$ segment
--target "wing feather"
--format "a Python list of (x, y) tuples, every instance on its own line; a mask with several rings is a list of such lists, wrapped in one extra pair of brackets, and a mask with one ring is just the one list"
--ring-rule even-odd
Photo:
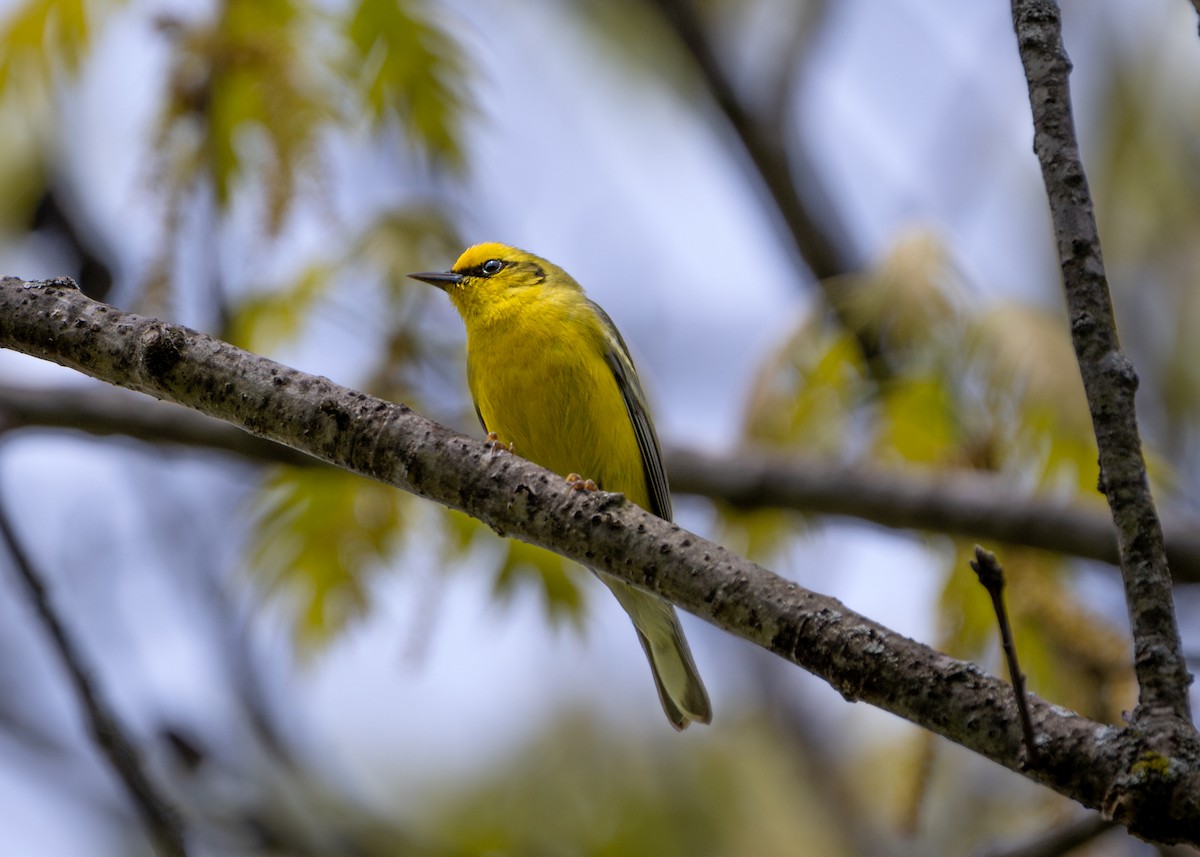
[(649, 412), (647, 402), (627, 347), (617, 328), (604, 310), (589, 300), (588, 302), (602, 323), (607, 344), (605, 358), (616, 379), (633, 426), (641, 457), (651, 505), (650, 511), (667, 520), (672, 519), (672, 504), (661, 449)]

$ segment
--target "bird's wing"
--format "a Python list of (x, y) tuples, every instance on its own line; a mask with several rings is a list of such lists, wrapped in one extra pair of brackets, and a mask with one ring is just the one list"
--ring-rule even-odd
[(627, 347), (612, 320), (602, 308), (589, 301), (601, 322), (605, 333), (606, 347), (605, 358), (616, 379), (634, 429), (642, 460), (651, 506), (649, 511), (669, 521), (672, 516), (671, 499), (659, 442), (649, 414), (647, 402)]

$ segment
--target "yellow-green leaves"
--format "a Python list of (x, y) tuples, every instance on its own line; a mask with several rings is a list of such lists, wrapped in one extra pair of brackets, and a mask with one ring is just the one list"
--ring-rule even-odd
[(978, 314), (972, 321), (965, 346), (980, 392), (978, 410), (987, 415), (994, 467), (1044, 488), (1064, 488), (1099, 503), (1100, 498), (1094, 490), (1098, 476), (1097, 454), (1090, 418), (1072, 346), (1063, 320), (1057, 313), (1019, 304), (1003, 304)]
[(846, 318), (871, 332), (885, 349), (887, 366), (881, 375), (867, 367), (853, 338), (824, 318), (804, 318), (783, 347), (763, 364), (747, 414), (745, 433), (748, 442), (802, 450), (805, 454), (849, 460), (869, 459), (876, 463), (1006, 470), (1025, 484), (1055, 485), (1065, 479), (1077, 491), (1095, 486), (1095, 450), (1088, 413), (1065, 324), (1051, 313), (1014, 303), (973, 310), (954, 266), (931, 238), (920, 236), (902, 241), (877, 268), (840, 282)]
[(189, 184), (197, 173), (210, 181), (219, 204), (226, 208), (236, 187), (246, 184), (263, 190), (268, 230), (277, 231), (302, 191), (320, 187), (324, 167), (317, 151), (327, 136), (340, 130), (358, 134), (365, 118), (377, 130), (385, 116), (397, 116), (417, 148), (452, 166), (461, 165), (460, 124), (464, 112), (467, 72), (449, 35), (433, 23), (417, 0), (361, 0), (329, 14), (310, 0), (223, 0), (211, 21), (198, 25), (168, 22), (161, 29), (175, 42), (170, 85), (161, 123), (163, 144), (195, 146), (199, 158), (165, 157), (160, 173), (170, 181)]
[(311, 167), (320, 131), (334, 116), (332, 89), (319, 75), (319, 58), (311, 32), (313, 13), (308, 5), (286, 0), (224, 0), (211, 24), (194, 29), (178, 29), (170, 96), (164, 115), (164, 132), (180, 121), (195, 126), (202, 163), (222, 207), (230, 201), (234, 181), (253, 177), (266, 193), (268, 226), (277, 230), (295, 197), (300, 176)]
[(494, 562), (495, 572), (494, 592), (503, 598), (511, 597), (524, 585), (534, 585), (541, 596), (551, 620), (577, 622), (581, 614), (583, 596), (575, 576), (580, 570), (571, 568), (571, 563), (555, 553), (512, 539), (497, 540), (487, 527), (464, 514), (451, 511), (443, 516), (450, 535), (448, 560), (459, 561), (482, 539), (496, 546), (498, 555)]
[(735, 721), (687, 743), (603, 729), (588, 715), (575, 715), (531, 731), (532, 736), (512, 749), (509, 760), (491, 770), (468, 791), (438, 803), (436, 794), (429, 796), (430, 807), (419, 812), (422, 837), (443, 844), (443, 855), (588, 855), (592, 857), (711, 857), (715, 855), (846, 857), (857, 852), (837, 824), (829, 824), (830, 774), (818, 783), (803, 777), (805, 756), (790, 743), (788, 734), (759, 721)]
[(560, 556), (544, 549), (512, 539), (504, 541), (505, 554), (496, 576), (495, 591), (501, 595), (510, 595), (522, 582), (531, 583), (538, 587), (551, 619), (578, 622), (582, 605), (582, 594), (568, 567), (569, 563)]
[(92, 28), (89, 16), (96, 14), (98, 6), (105, 5), (81, 0), (26, 0), (7, 15), (0, 24), (0, 94), (7, 98), (15, 91), (33, 93), (42, 98), (47, 96), (58, 70), (74, 75), (89, 44)]
[(351, 47), (351, 64), (358, 74), (353, 74), (371, 119), (377, 125), (392, 115), (400, 119), (410, 138), (426, 152), (454, 167), (462, 166), (462, 147), (460, 141), (460, 124), (467, 105), (464, 86), (465, 68), (459, 57), (459, 50), (446, 33), (432, 24), (424, 3), (414, 0), (357, 0), (347, 18), (344, 31)]
[(258, 499), (258, 524), (248, 562), (254, 574), (296, 606), (294, 632), (298, 641), (309, 646), (322, 642), (367, 609), (367, 582), (391, 560), (404, 495), (390, 487), (330, 468), (282, 468), (268, 480)]
[(314, 264), (303, 271), (290, 283), (278, 289), (254, 294), (242, 301), (231, 319), (231, 326), (226, 335), (230, 342), (246, 349), (261, 353), (268, 353), (297, 337), (310, 317), (313, 308), (328, 286), (332, 272), (327, 264)]
[[(746, 442), (821, 458), (917, 469), (928, 475), (956, 470), (987, 470), (1006, 474), (1015, 487), (1052, 494), (1071, 502), (1099, 504), (1095, 440), (1067, 326), (1059, 314), (1016, 303), (985, 305), (969, 299), (958, 272), (930, 237), (902, 240), (876, 268), (841, 281), (844, 317), (871, 333), (887, 353), (883, 372), (865, 365), (855, 340), (826, 318), (803, 318), (782, 348), (764, 363), (746, 419)], [(1010, 612), (1032, 688), (1098, 717), (1111, 719), (1126, 699), (1127, 655), (1116, 632), (1080, 608), (1070, 591), (1067, 561), (1052, 554), (1007, 547), (1000, 554), (1009, 579)], [(990, 603), (966, 565), (973, 542), (938, 539), (929, 543), (932, 562), (945, 568), (938, 647), (956, 655), (985, 661), (996, 649), (996, 626)], [(794, 519), (777, 512), (726, 512), (722, 521), (749, 549), (774, 560), (796, 528)], [(1091, 642), (1072, 651), (1073, 637)]]

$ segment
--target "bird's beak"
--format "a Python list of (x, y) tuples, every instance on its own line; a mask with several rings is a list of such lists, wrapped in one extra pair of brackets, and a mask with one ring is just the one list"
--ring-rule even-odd
[(411, 273), (406, 276), (435, 286), (445, 291), (452, 286), (460, 284), (464, 278), (461, 274), (453, 272), (426, 272), (422, 273)]

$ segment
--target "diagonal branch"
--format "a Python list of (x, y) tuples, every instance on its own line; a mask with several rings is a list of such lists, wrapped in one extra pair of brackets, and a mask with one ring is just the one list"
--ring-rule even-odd
[[(1110, 515), (1100, 510), (1019, 491), (1004, 477), (977, 471), (919, 473), (795, 458), (771, 452), (746, 450), (720, 455), (668, 445), (664, 455), (673, 491), (719, 500), (741, 509), (782, 508), (813, 515), (848, 517), (894, 529), (932, 532), (1036, 548), (1117, 565), (1119, 558)], [(172, 403), (147, 401), (142, 396), (111, 388), (40, 390), (0, 385), (0, 432), (28, 428), (77, 430), (100, 436), (119, 435), (147, 442), (226, 452), (255, 463), (300, 466), (326, 466), (313, 457)], [(1200, 530), (1193, 519), (1167, 520), (1167, 552), (1175, 583), (1200, 583)]]
[[(847, 697), (886, 709), (1016, 771), (1021, 767), (1021, 734), (1008, 685), (967, 663), (950, 658), (851, 611), (834, 599), (811, 592), (633, 505), (614, 493), (573, 491), (562, 478), (514, 455), (497, 455), (486, 446), (422, 418), (404, 405), (389, 403), (297, 371), (182, 327), (120, 311), (85, 298), (69, 281), (25, 282), (8, 278), (0, 281), (0, 345), (47, 359), (140, 392), (175, 401), (355, 473), (374, 478), (475, 516), (498, 532), (539, 545), (658, 594), (703, 619), (820, 676)], [(1140, 835), (1163, 841), (1200, 842), (1200, 748), (1181, 744), (1176, 755), (1144, 755), (1149, 738), (1143, 730), (1103, 725), (1030, 697), (1030, 714), (1040, 737), (1039, 766), (1020, 772), (1090, 807), (1107, 809)]]
[(778, 109), (786, 101), (779, 92), (769, 101), (767, 110), (755, 110), (740, 94), (720, 60), (693, 0), (648, 0), (671, 27), (682, 46), (686, 49), (715, 103), (731, 127), (768, 194), (784, 226), (789, 241), (824, 293), (828, 304), (845, 328), (855, 335), (870, 366), (878, 373), (886, 374), (883, 350), (876, 331), (846, 313), (845, 284), (836, 279), (862, 268), (862, 260), (838, 208), (805, 150), (797, 144), (790, 145), (783, 120), (788, 114)]
[(20, 543), (4, 508), (0, 504), (0, 540), (6, 545), (14, 566), (32, 602), (40, 622), (45, 628), (78, 696), (95, 742), (122, 784), (144, 825), (157, 852), (168, 857), (187, 857), (182, 828), (177, 811), (158, 791), (143, 767), (136, 747), (124, 731), (118, 719), (102, 698), (74, 642), (54, 609), (41, 578)]
[(1012, 847), (988, 849), (980, 853), (978, 857), (1060, 857), (1071, 854), (1109, 831), (1115, 826), (1114, 822), (1097, 814), (1089, 814), (1077, 820), (1054, 826), (1029, 840)]
[(730, 124), (771, 196), (797, 251), (818, 281), (846, 273), (859, 268), (847, 231), (840, 221), (837, 210), (815, 171), (804, 157), (789, 155), (779, 114), (766, 117), (758, 115), (741, 99), (719, 60), (703, 24), (691, 0), (652, 0), (692, 58), (717, 106)]
[(1134, 719), (1165, 715), (1190, 724), (1189, 678), (1180, 643), (1161, 528), (1148, 484), (1136, 417), (1135, 396), (1138, 380), (1132, 365), (1120, 348), (1102, 257), (1094, 211), (1074, 129), (1068, 78), (1072, 66), (1063, 46), (1060, 11), (1055, 0), (1012, 0), (1012, 17), (1028, 85), (1034, 125), (1034, 148), (1040, 163), (1054, 227), (1074, 345), (1099, 447), (1100, 489), (1108, 499), (1116, 529), (1127, 602), (1135, 645), (1135, 667), (1139, 684), (1139, 703)]

